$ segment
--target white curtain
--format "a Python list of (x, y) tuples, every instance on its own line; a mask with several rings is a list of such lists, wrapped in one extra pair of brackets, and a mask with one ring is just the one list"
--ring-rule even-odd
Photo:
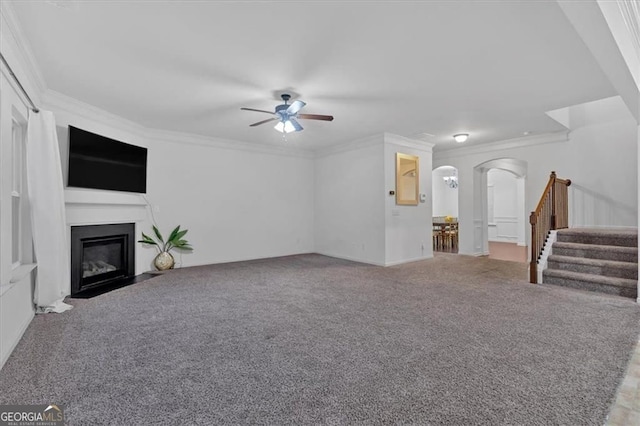
[(67, 229), (65, 217), (64, 191), (59, 148), (54, 117), (52, 112), (40, 110), (39, 113), (29, 113), (26, 148), (27, 188), (30, 206), (34, 248), (37, 265), (36, 282), (34, 300), (38, 312), (62, 312), (73, 307), (62, 302), (70, 284), (70, 262), (67, 241)]

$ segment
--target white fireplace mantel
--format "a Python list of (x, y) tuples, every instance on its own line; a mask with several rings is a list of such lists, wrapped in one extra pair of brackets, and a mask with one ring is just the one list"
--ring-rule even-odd
[(143, 195), (138, 194), (108, 191), (73, 189), (65, 189), (66, 220), (68, 225), (72, 226), (77, 225), (89, 225), (113, 223), (123, 223), (140, 222), (145, 221), (147, 212), (146, 209), (147, 203)]

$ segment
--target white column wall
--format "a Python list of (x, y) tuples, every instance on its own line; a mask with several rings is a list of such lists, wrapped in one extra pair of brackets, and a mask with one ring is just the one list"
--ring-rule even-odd
[(342, 150), (319, 153), (315, 161), (315, 251), (322, 254), (379, 265), (385, 265), (385, 200), (387, 188), (384, 172), (384, 142), (383, 135), (377, 135), (361, 141), (356, 141), (346, 146)]
[(386, 133), (384, 137), (385, 143), (384, 153), (385, 175), (385, 188), (388, 195), (390, 190), (395, 189), (396, 169), (396, 153), (414, 155), (419, 157), (419, 192), (424, 195), (424, 201), (419, 201), (417, 206), (396, 205), (394, 197), (386, 195), (385, 220), (386, 224), (385, 241), (385, 265), (394, 265), (433, 257), (432, 228), (432, 190), (433, 184), (432, 171), (432, 144), (417, 141)]

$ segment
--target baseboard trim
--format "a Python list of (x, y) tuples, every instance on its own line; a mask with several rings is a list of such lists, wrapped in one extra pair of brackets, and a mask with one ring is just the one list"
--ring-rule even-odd
[(22, 338), (28, 327), (35, 316), (35, 312), (32, 311), (26, 321), (21, 325), (20, 330), (17, 337), (14, 342), (12, 342), (10, 347), (6, 354), (2, 354), (2, 358), (0, 361), (0, 370), (2, 369), (8, 359), (11, 355)]
[(384, 266), (395, 266), (403, 264), (416, 262), (424, 260), (432, 259), (433, 255), (429, 256), (426, 256), (405, 260), (390, 262), (385, 263)]
[(320, 251), (316, 251), (315, 254), (318, 254), (324, 256), (340, 259), (361, 263), (378, 266), (388, 266), (383, 263), (376, 262), (362, 259), (355, 258), (347, 256), (339, 255)]

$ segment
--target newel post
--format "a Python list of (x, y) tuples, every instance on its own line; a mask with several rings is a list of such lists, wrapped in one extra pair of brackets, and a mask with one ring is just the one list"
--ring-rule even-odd
[(538, 249), (537, 247), (538, 243), (536, 226), (537, 224), (537, 218), (535, 212), (532, 212), (529, 219), (531, 227), (531, 250), (530, 273), (530, 283), (537, 283), (537, 265)]
[(550, 175), (551, 185), (551, 207), (550, 228), (552, 230), (556, 230), (556, 172), (552, 171)]

